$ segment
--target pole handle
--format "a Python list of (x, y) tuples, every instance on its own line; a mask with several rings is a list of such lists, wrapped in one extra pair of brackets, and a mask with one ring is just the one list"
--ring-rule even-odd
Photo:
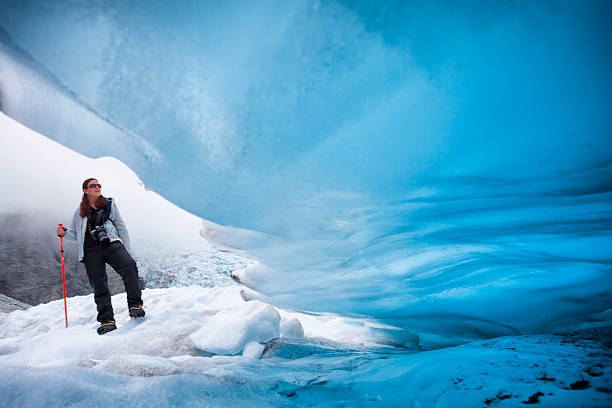
[(57, 234), (57, 236), (61, 238), (65, 235), (65, 231), (67, 231), (67, 228), (62, 225), (64, 224), (58, 224), (58, 227), (63, 229), (64, 232), (62, 233)]

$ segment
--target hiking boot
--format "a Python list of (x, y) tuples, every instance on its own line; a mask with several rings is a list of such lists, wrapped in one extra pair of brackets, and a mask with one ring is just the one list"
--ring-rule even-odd
[(141, 318), (145, 316), (145, 312), (141, 305), (137, 305), (139, 306), (129, 307), (129, 314), (131, 318)]
[(97, 328), (97, 332), (100, 336), (104, 334), (117, 329), (117, 328), (114, 321), (103, 323), (102, 323), (100, 327)]

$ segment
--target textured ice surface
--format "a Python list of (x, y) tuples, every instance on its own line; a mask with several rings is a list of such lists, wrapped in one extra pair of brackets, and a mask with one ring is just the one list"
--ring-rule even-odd
[[(238, 287), (227, 286), (222, 288), (191, 287), (145, 290), (143, 295), (147, 316), (141, 321), (129, 320), (124, 295), (113, 296), (118, 329), (103, 336), (96, 335), (95, 308), (92, 296), (68, 298), (69, 328), (64, 327), (62, 300), (3, 315), (0, 322), (0, 394), (4, 405), (33, 407), (66, 406), (106, 407), (166, 405), (199, 407), (208, 406), (298, 406), (313, 405), (438, 407), (479, 406), (494, 404), (515, 407), (537, 397), (542, 406), (567, 407), (606, 406), (612, 404), (611, 389), (610, 327), (565, 334), (503, 337), (434, 351), (416, 352), (373, 344), (351, 343), (331, 340), (338, 335), (330, 332), (328, 338), (318, 337), (306, 327), (304, 338), (276, 338), (264, 344), (248, 342), (241, 355), (222, 356), (201, 352), (188, 338), (214, 316), (230, 316), (225, 312), (244, 308)], [(337, 323), (334, 329), (350, 333), (351, 326)], [(229, 320), (228, 325), (242, 323)], [(114, 398), (98, 398), (108, 394)]]
[[(612, 196), (609, 192), (571, 194), (556, 189), (554, 179), (538, 182), (526, 180), (517, 184), (495, 183), (489, 186), (485, 180), (471, 180), (467, 186), (446, 186), (419, 192), (401, 202), (386, 206), (367, 207), (344, 214), (336, 219), (343, 240), (294, 241), (286, 239), (268, 240), (269, 246), (263, 246), (260, 238), (251, 239), (233, 228), (222, 234), (222, 227), (207, 225), (208, 237), (220, 237), (224, 245), (255, 256), (261, 261), (234, 272), (240, 282), (266, 295), (269, 302), (301, 309), (373, 316), (382, 321), (405, 329), (404, 333), (396, 332), (396, 341), (409, 343), (412, 335), (419, 335), (419, 346), (427, 348), (457, 344), (485, 337), (548, 332), (575, 328), (585, 323), (606, 324), (609, 320), (604, 313), (612, 305), (609, 263), (612, 249), (610, 216)], [(598, 170), (590, 173), (567, 176), (566, 184), (572, 182), (577, 189), (586, 184), (588, 178), (605, 178), (606, 171)]]
[(229, 279), (232, 271), (241, 271), (254, 261), (231, 253), (205, 249), (174, 248), (146, 243), (138, 246), (135, 255), (142, 276), (146, 279), (147, 287), (156, 288), (197, 285), (202, 286), (228, 285), (234, 283)]

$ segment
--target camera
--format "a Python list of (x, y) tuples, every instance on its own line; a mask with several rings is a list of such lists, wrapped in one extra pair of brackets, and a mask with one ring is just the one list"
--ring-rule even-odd
[(106, 247), (110, 244), (110, 240), (105, 230), (103, 225), (99, 225), (101, 226), (96, 226), (95, 229), (91, 230), (91, 235), (94, 240), (98, 241), (103, 245), (101, 246)]

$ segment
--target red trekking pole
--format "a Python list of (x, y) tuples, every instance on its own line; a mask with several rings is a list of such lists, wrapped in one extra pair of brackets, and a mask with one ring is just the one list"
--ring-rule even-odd
[[(61, 233), (57, 235), (60, 237), (61, 251), (62, 276), (63, 282), (63, 293), (64, 299), (65, 313), (65, 317), (66, 329), (68, 326), (67, 314), (66, 295), (65, 271), (64, 266), (64, 259), (63, 240), (64, 232)], [(63, 229), (63, 231), (66, 231), (66, 229), (62, 224), (58, 224), (58, 227)]]

